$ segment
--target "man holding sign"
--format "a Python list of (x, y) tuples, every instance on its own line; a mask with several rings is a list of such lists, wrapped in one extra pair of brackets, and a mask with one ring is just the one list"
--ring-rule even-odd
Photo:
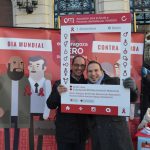
[[(61, 107), (61, 99), (60, 95), (62, 92), (66, 92), (67, 89), (62, 85), (60, 85), (60, 79), (58, 82), (57, 80), (53, 86), (52, 91), (52, 92), (50, 96), (47, 101), (47, 104), (50, 109), (56, 109), (57, 107), (56, 124), (56, 138), (57, 142), (58, 150), (85, 150), (85, 144), (88, 133), (87, 130), (87, 119), (85, 115), (77, 114), (72, 114), (62, 113), (61, 110), (60, 105)], [(77, 56), (73, 58), (72, 63), (72, 67), (71, 71), (70, 82), (74, 84), (85, 84), (86, 82), (86, 80), (84, 78), (83, 73), (86, 67), (86, 61), (84, 57), (80, 56)]]

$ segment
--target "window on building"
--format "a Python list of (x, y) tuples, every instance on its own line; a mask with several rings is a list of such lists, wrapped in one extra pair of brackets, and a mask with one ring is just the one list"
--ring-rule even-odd
[(59, 20), (60, 16), (65, 15), (81, 14), (90, 14), (95, 13), (94, 4), (94, 0), (55, 0), (54, 3), (55, 3), (54, 8), (54, 24), (55, 28), (59, 28)]
[(132, 24), (134, 25), (134, 31), (137, 32), (135, 31), (145, 32), (146, 36), (145, 42), (144, 53), (144, 64), (146, 64), (150, 66), (150, 40), (148, 39), (150, 39), (149, 35), (150, 37), (150, 32), (146, 32), (149, 30), (145, 28), (147, 27), (145, 26), (150, 25), (150, 0), (130, 0), (130, 6), (131, 10), (130, 8), (132, 15), (132, 22), (133, 20)]
[(149, 65), (150, 67), (150, 39), (149, 41), (150, 37), (150, 32), (147, 32), (148, 31), (150, 30), (148, 28), (147, 30), (147, 25), (150, 25), (150, 0), (130, 0), (130, 5), (133, 20), (132, 19), (134, 26), (134, 31), (146, 32), (146, 43), (145, 41), (144, 56), (144, 63)]
[(130, 4), (131, 12), (133, 15), (133, 21), (136, 20), (136, 25), (143, 25), (150, 24), (150, 0), (130, 0)]

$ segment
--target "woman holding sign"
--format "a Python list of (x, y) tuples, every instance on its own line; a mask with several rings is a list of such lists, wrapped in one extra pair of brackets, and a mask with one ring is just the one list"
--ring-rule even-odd
[[(133, 147), (127, 124), (126, 119), (125, 117), (118, 116), (90, 115), (88, 121), (89, 119), (89, 128), (91, 132), (92, 144), (92, 150), (133, 150)], [(120, 82), (119, 78), (112, 78), (107, 75), (103, 70), (101, 66), (98, 62), (94, 61), (90, 61), (87, 67), (88, 80), (87, 81), (88, 84), (109, 84), (116, 85), (120, 84)], [(125, 88), (130, 88), (131, 92), (132, 100), (136, 100), (137, 98), (137, 90), (135, 82), (130, 78), (128, 78), (124, 80), (124, 84), (123, 82)]]

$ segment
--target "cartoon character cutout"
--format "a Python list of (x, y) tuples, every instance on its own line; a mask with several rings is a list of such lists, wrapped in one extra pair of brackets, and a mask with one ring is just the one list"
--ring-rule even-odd
[[(7, 74), (2, 75), (0, 78), (0, 93), (3, 98), (3, 99), (1, 98), (0, 102), (0, 106), (3, 110), (4, 112), (3, 117), (0, 118), (0, 127), (3, 128), (10, 128), (11, 126), (11, 117), (17, 117), (17, 127), (20, 128), (29, 128), (30, 126), (30, 96), (25, 96), (24, 93), (25, 85), (29, 83), (28, 80), (28, 78), (24, 76), (24, 63), (21, 57), (17, 56), (11, 56), (8, 62)], [(5, 99), (5, 101), (3, 100), (4, 99)]]
[(19, 138), (19, 134), (20, 130), (17, 128), (29, 128), (30, 126), (30, 96), (26, 95), (24, 95), (24, 91), (26, 83), (27, 84), (29, 84), (28, 78), (24, 76), (24, 63), (21, 57), (17, 56), (11, 56), (8, 62), (7, 74), (2, 75), (0, 78), (0, 96), (1, 94), (0, 105), (1, 109), (0, 110), (0, 128), (4, 128), (4, 132), (5, 136), (4, 141), (5, 145), (5, 149), (10, 149), (10, 132), (9, 128), (13, 127), (12, 126), (13, 124), (14, 132), (14, 140), (13, 149), (18, 149)]
[(51, 81), (45, 78), (45, 72), (47, 68), (46, 65), (46, 60), (40, 56), (34, 56), (29, 58), (29, 64), (28, 68), (29, 72), (29, 79), (28, 77), (31, 87), (31, 113), (36, 113), (43, 114), (43, 119), (47, 119), (49, 116), (50, 110), (47, 106), (46, 102), (51, 92)]

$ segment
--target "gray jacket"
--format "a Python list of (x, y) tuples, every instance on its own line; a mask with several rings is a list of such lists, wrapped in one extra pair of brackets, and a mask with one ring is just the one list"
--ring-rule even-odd
[[(0, 77), (0, 107), (2, 107), (4, 111), (4, 116), (0, 118), (0, 128), (10, 128), (11, 126), (11, 96), (12, 80), (8, 77), (7, 73), (6, 75)], [(30, 95), (28, 95), (25, 91), (26, 86), (30, 86), (30, 84), (28, 80), (28, 78), (24, 77), (20, 80), (19, 81), (19, 89), (18, 94), (19, 92), (18, 101), (18, 128), (29, 128), (30, 126)], [(30, 90), (30, 87), (29, 88)]]

